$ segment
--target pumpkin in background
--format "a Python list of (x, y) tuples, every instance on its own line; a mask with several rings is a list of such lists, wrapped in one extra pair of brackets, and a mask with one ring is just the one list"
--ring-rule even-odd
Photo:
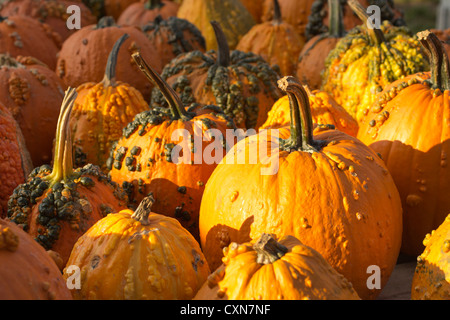
[(223, 264), (213, 272), (194, 298), (194, 300), (360, 300), (351, 283), (340, 274), (336, 272), (326, 260), (315, 250), (303, 244), (296, 238), (292, 236), (286, 236), (278, 240), (273, 235), (263, 234), (252, 242), (239, 244), (235, 242), (224, 248)]
[(173, 1), (165, 0), (141, 0), (138, 2), (136, 2), (128, 6), (122, 13), (117, 20), (117, 25), (128, 25), (142, 27), (150, 22), (153, 22), (160, 15), (164, 20), (170, 17), (177, 16), (179, 5)]
[(211, 25), (211, 21), (216, 21), (220, 24), (222, 28), (230, 48), (234, 49), (243, 35), (247, 33), (255, 24), (255, 22), (252, 16), (240, 0), (184, 0), (180, 6), (177, 15), (180, 18), (185, 19), (196, 25), (206, 40), (206, 50), (218, 50), (215, 31)]
[(0, 102), (9, 109), (19, 125), (25, 140), (26, 145), (32, 159), (33, 167), (42, 165), (50, 162), (52, 154), (53, 143), (60, 106), (63, 99), (63, 85), (53, 70), (49, 69), (46, 65), (32, 57), (20, 57), (12, 58), (10, 55), (0, 54)]
[(64, 265), (67, 260), (74, 244), (83, 233), (98, 220), (110, 213), (125, 209), (127, 200), (126, 195), (120, 187), (114, 183), (96, 166), (89, 164), (82, 168), (73, 169), (72, 158), (72, 140), (70, 136), (69, 120), (71, 109), (75, 100), (76, 92), (74, 88), (69, 88), (66, 92), (62, 105), (56, 133), (53, 166), (46, 165), (35, 168), (28, 177), (26, 183), (19, 185), (12, 194), (8, 202), (8, 218), (13, 222), (19, 225), (42, 246), (47, 250), (51, 250), (59, 254)]
[(117, 20), (122, 12), (130, 5), (140, 0), (81, 0), (91, 11), (93, 15), (99, 19), (106, 16), (110, 16)]
[(375, 99), (377, 93), (381, 92), (385, 86), (408, 75), (425, 70), (428, 66), (426, 59), (421, 52), (420, 44), (416, 37), (411, 35), (409, 30), (405, 27), (396, 27), (384, 20), (380, 28), (367, 28), (367, 22), (368, 16), (365, 10), (357, 0), (349, 0), (348, 3), (351, 7), (361, 18), (364, 23), (348, 32), (345, 37), (341, 39), (327, 57), (323, 78), (322, 89), (332, 94), (337, 102), (341, 105), (360, 123)]
[(118, 26), (112, 17), (104, 17), (95, 25), (88, 26), (80, 29), (65, 41), (59, 53), (56, 72), (66, 86), (77, 87), (87, 82), (99, 82), (103, 79), (108, 57), (112, 47), (119, 37), (125, 34), (129, 36), (117, 58), (117, 65), (116, 76), (117, 80), (127, 83), (141, 92), (146, 101), (150, 99), (152, 86), (141, 73), (131, 57), (131, 52), (140, 51), (145, 58), (154, 62), (154, 68), (160, 72), (162, 69), (158, 57), (150, 41), (141, 30), (133, 26)]
[(47, 65), (50, 69), (54, 70), (57, 62), (57, 54), (61, 47), (61, 40), (58, 34), (55, 33), (51, 27), (30, 17), (24, 16), (16, 16), (4, 17), (0, 16), (0, 54), (8, 54), (14, 57), (21, 56), (31, 56), (38, 59)]
[(326, 32), (314, 36), (306, 42), (299, 55), (296, 67), (296, 76), (301, 82), (306, 84), (312, 89), (320, 89), (322, 84), (322, 72), (325, 68), (325, 61), (330, 51), (334, 49), (337, 43), (346, 33), (344, 23), (342, 12), (341, 0), (328, 0), (328, 14), (329, 26)]
[(176, 17), (170, 17), (167, 19), (162, 19), (160, 15), (154, 21), (147, 24), (142, 27), (142, 30), (146, 35), (154, 46), (154, 50), (158, 52), (158, 55), (161, 60), (161, 65), (164, 66), (180, 54), (197, 50), (204, 52), (206, 51), (206, 45), (204, 37), (195, 25), (184, 19)]
[[(342, 106), (338, 105), (331, 95), (326, 92), (318, 90), (310, 91), (306, 85), (304, 88), (308, 94), (311, 110), (311, 114), (313, 123), (321, 125), (330, 125), (343, 132), (351, 136), (356, 137), (358, 132), (358, 124)], [(289, 96), (285, 95), (275, 102), (272, 108), (269, 112), (267, 121), (259, 129), (273, 129), (282, 128), (290, 125), (290, 105)]]
[(112, 146), (122, 135), (122, 130), (128, 123), (132, 121), (135, 115), (143, 111), (148, 109), (148, 104), (144, 99), (138, 90), (127, 84), (116, 80), (115, 71), (119, 50), (124, 41), (129, 37), (126, 33), (118, 39), (110, 53), (106, 66), (103, 80), (98, 83), (90, 82), (82, 85), (77, 88), (77, 97), (72, 112), (69, 124), (71, 128), (75, 151), (74, 159), (76, 167), (81, 167), (89, 163), (96, 165), (106, 172), (106, 161), (109, 156), (110, 150)]
[[(131, 205), (138, 203), (151, 192), (155, 195), (156, 201), (153, 207), (154, 212), (177, 218), (185, 228), (198, 238), (198, 214), (205, 183), (227, 149), (225, 142), (221, 140), (226, 134), (227, 129), (235, 129), (233, 122), (228, 118), (216, 106), (202, 106), (197, 104), (183, 105), (178, 96), (144, 60), (138, 53), (132, 55), (146, 76), (155, 83), (169, 103), (169, 108), (158, 108), (140, 113), (135, 118), (124, 130), (122, 136), (112, 150), (108, 161), (109, 175), (112, 180), (123, 186), (128, 191)], [(212, 161), (204, 158), (205, 153), (212, 156)]]
[(401, 243), (402, 221), (402, 209), (398, 191), (382, 160), (369, 148), (355, 138), (337, 130), (329, 130), (329, 126), (317, 126), (314, 132), (308, 96), (299, 82), (292, 77), (285, 77), (279, 81), (280, 87), (290, 96), (292, 121), (286, 130), (278, 129), (280, 140), (274, 134), (274, 130), (266, 130), (238, 142), (227, 154), (215, 170), (206, 184), (201, 203), (199, 223), (202, 248), (211, 270), (219, 267), (223, 254), (223, 248), (234, 242), (240, 243), (253, 240), (262, 233), (272, 233), (279, 237), (291, 235), (299, 239), (302, 243), (315, 249), (340, 273), (350, 281), (361, 299), (374, 299), (381, 290), (368, 288), (366, 284), (367, 278), (367, 268), (371, 265), (379, 265), (381, 272), (380, 288), (385, 285), (396, 263)]
[(80, 26), (82, 27), (96, 23), (97, 19), (83, 3), (77, 0), (4, 0), (1, 6), (0, 15), (5, 16), (20, 15), (24, 15), (35, 19), (50, 26), (60, 37), (62, 42), (70, 35), (77, 31), (77, 29), (69, 29), (67, 26), (67, 21), (73, 12), (66, 13), (69, 6), (75, 5), (78, 6), (80, 14), (79, 18)]
[(24, 138), (20, 128), (16, 121), (13, 117), (9, 109), (8, 109), (0, 103), (0, 177), (0, 218), (6, 217), (8, 200), (14, 189), (19, 185), (25, 182), (26, 178), (33, 168), (31, 158), (25, 144)]
[(67, 287), (59, 269), (48, 253), (25, 232), (12, 222), (0, 218), (0, 300), (72, 300), (71, 294)]
[(381, 155), (399, 190), (404, 210), (402, 252), (411, 255), (419, 255), (423, 250), (422, 240), (426, 234), (437, 228), (450, 211), (450, 171), (448, 163), (450, 155), (450, 90), (448, 66), (448, 57), (439, 40), (434, 34), (427, 31), (417, 35), (430, 55), (431, 72), (415, 74), (395, 82), (388, 86), (378, 95), (365, 120), (360, 126), (358, 138)]
[(241, 2), (249, 12), (252, 16), (256, 24), (257, 23), (261, 23), (262, 14), (264, 9), (261, 1), (249, 0), (240, 0)]
[[(154, 201), (154, 197), (150, 195), (143, 199), (138, 208), (134, 212), (128, 209), (107, 215), (88, 230), (77, 242), (66, 266), (75, 265), (81, 268), (81, 289), (72, 291), (73, 298), (83, 300), (104, 300), (108, 299), (119, 300), (187, 300), (192, 298), (207, 279), (210, 270), (197, 242), (187, 230), (183, 228), (177, 220), (169, 217), (152, 212), (151, 208)], [(65, 268), (63, 277), (68, 278), (71, 274), (70, 268)]]
[(411, 300), (450, 300), (450, 213), (439, 227), (426, 235), (423, 241), (425, 248), (422, 254), (418, 256), (416, 268), (412, 279)]
[(272, 20), (254, 26), (241, 38), (236, 47), (236, 50), (258, 54), (271, 66), (276, 65), (279, 67), (281, 75), (294, 75), (296, 70), (296, 60), (304, 44), (304, 39), (300, 37), (291, 24), (287, 23), (282, 20), (278, 0), (273, 0), (275, 4), (274, 7), (275, 13)]
[[(211, 22), (217, 35), (218, 50), (206, 52), (195, 51), (179, 55), (164, 67), (161, 76), (179, 95), (185, 105), (195, 102), (205, 105), (211, 104), (217, 106), (228, 116), (233, 119), (234, 123), (241, 128), (257, 128), (265, 122), (268, 112), (275, 101), (282, 96), (275, 83), (279, 76), (260, 56), (250, 52), (246, 53), (236, 50), (230, 51), (229, 47), (220, 25), (216, 22)], [(167, 107), (167, 102), (158, 89), (153, 90), (150, 107)]]

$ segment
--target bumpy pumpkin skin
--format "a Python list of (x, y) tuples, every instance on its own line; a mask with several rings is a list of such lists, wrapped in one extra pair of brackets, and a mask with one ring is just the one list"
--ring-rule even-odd
[(230, 49), (234, 49), (243, 35), (247, 33), (255, 24), (253, 17), (240, 0), (183, 0), (176, 15), (193, 23), (201, 32), (205, 38), (207, 51), (218, 49), (214, 31), (210, 23), (212, 21), (217, 21), (222, 27), (229, 45)]
[[(360, 300), (351, 283), (340, 274), (335, 271), (318, 252), (311, 248), (302, 244), (299, 240), (292, 236), (286, 236), (272, 244), (261, 254), (259, 250), (255, 248), (255, 241), (241, 244), (233, 243), (224, 249), (223, 264), (209, 276), (207, 281), (202, 287), (193, 300)], [(274, 262), (261, 263), (258, 259), (265, 254), (277, 254)]]
[[(317, 250), (335, 269), (349, 280), (362, 299), (374, 299), (381, 290), (367, 289), (367, 268), (372, 264), (381, 268), (381, 288), (385, 285), (396, 263), (401, 244), (402, 222), (402, 209), (399, 194), (394, 182), (382, 160), (369, 148), (355, 138), (337, 130), (330, 130), (325, 126), (317, 126), (313, 135), (314, 141), (322, 141), (323, 147), (317, 152), (299, 151), (288, 152), (278, 148), (278, 142), (259, 133), (237, 143), (227, 154), (223, 161), (217, 166), (206, 185), (201, 204), (199, 221), (201, 245), (212, 271), (219, 267), (223, 254), (221, 250), (232, 242), (242, 243), (254, 239), (264, 232), (275, 234), (279, 237), (292, 234), (303, 243)], [(269, 159), (261, 158), (258, 146), (267, 146), (268, 150), (265, 154), (273, 156)], [(235, 164), (229, 162), (241, 153), (245, 160)], [(291, 134), (280, 129), (279, 136), (286, 139)], [(277, 163), (274, 159), (274, 153), (278, 153), (278, 165), (274, 167)], [(277, 170), (262, 172), (272, 168)]]
[(71, 14), (72, 13), (67, 13), (67, 8), (72, 5), (78, 6), (80, 10), (80, 26), (82, 27), (96, 23), (96, 18), (85, 4), (77, 0), (7, 0), (2, 2), (0, 13), (1, 16), (22, 15), (31, 17), (50, 26), (54, 32), (58, 33), (62, 42), (70, 35), (77, 31), (77, 29), (69, 29), (67, 26), (67, 21)]
[[(77, 299), (88, 300), (103, 300), (107, 299), (122, 300), (160, 300), (192, 299), (203, 283), (207, 280), (210, 270), (198, 244), (189, 232), (181, 226), (177, 220), (169, 217), (151, 212), (143, 223), (133, 217), (133, 210), (126, 209), (119, 212), (110, 214), (91, 227), (77, 242), (66, 266), (77, 265), (81, 270), (81, 289), (72, 291), (73, 297)], [(64, 271), (64, 277), (71, 276), (67, 267)]]
[(0, 300), (72, 300), (71, 294), (67, 287), (59, 269), (48, 253), (38, 244), (29, 235), (16, 225), (8, 220), (0, 219)]
[(206, 44), (203, 36), (198, 28), (187, 20), (176, 17), (170, 17), (167, 19), (156, 18), (153, 22), (145, 24), (142, 29), (153, 45), (155, 50), (158, 52), (158, 55), (161, 60), (161, 65), (164, 66), (180, 54), (197, 50), (204, 52), (206, 51)]
[(56, 69), (57, 55), (62, 45), (60, 36), (55, 33), (50, 26), (30, 17), (17, 15), (5, 18), (0, 16), (0, 43), (1, 53), (9, 53), (12, 57), (21, 56), (32, 56), (38, 59), (47, 65), (52, 70)]
[(12, 113), (21, 128), (34, 167), (47, 164), (51, 161), (54, 137), (55, 133), (59, 110), (64, 94), (63, 89), (63, 85), (53, 70), (49, 69), (34, 58), (26, 57), (18, 57), (14, 59), (8, 56), (0, 54), (0, 103), (3, 103)]
[(120, 36), (128, 33), (129, 37), (123, 45), (122, 49), (118, 56), (116, 76), (118, 81), (124, 82), (139, 90), (146, 100), (150, 100), (151, 92), (153, 86), (141, 73), (130, 56), (134, 51), (139, 51), (150, 61), (154, 61), (154, 67), (159, 73), (162, 69), (157, 54), (154, 50), (151, 43), (142, 32), (141, 30), (135, 27), (118, 27), (112, 18), (106, 17), (99, 21), (97, 25), (93, 25), (82, 28), (64, 42), (59, 55), (56, 72), (66, 86), (76, 87), (88, 82), (100, 82), (103, 78), (106, 64), (109, 53), (114, 44)]
[[(337, 129), (356, 138), (358, 131), (358, 124), (356, 121), (342, 106), (338, 105), (331, 95), (326, 92), (318, 90), (314, 90), (309, 94), (309, 98), (311, 106), (311, 110), (313, 122), (317, 124), (328, 125), (332, 125)], [(275, 102), (268, 114), (268, 118), (264, 124), (260, 128), (260, 130), (272, 128), (273, 129), (289, 126), (290, 122), (290, 115), (289, 98), (286, 94)]]
[(395, 27), (385, 20), (381, 26), (381, 31), (386, 41), (379, 44), (371, 44), (371, 39), (367, 32), (367, 28), (359, 26), (349, 31), (345, 37), (341, 39), (327, 57), (323, 76), (322, 89), (333, 94), (337, 102), (345, 108), (357, 121), (361, 122), (373, 103), (377, 93), (381, 92), (385, 86), (408, 75), (423, 71), (427, 66), (426, 60), (421, 52), (420, 44), (415, 36), (411, 36), (405, 27)]
[(9, 110), (0, 103), (0, 152), (1, 156), (0, 167), (0, 218), (6, 217), (8, 200), (14, 189), (19, 185), (25, 182), (26, 178), (33, 168), (31, 158), (25, 144), (25, 141), (19, 126)]
[(422, 254), (418, 256), (416, 269), (412, 281), (411, 300), (450, 300), (450, 215), (448, 215), (442, 224), (436, 229), (426, 235), (423, 241), (425, 248)]
[(166, 19), (170, 17), (177, 16), (179, 6), (180, 5), (172, 1), (164, 0), (143, 0), (129, 5), (122, 13), (117, 20), (117, 25), (128, 25), (142, 27), (148, 23), (153, 21), (159, 16), (164, 19)]

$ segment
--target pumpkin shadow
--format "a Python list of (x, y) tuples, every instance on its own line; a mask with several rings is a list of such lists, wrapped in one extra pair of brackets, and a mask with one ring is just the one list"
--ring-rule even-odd
[(252, 215), (243, 221), (241, 228), (237, 229), (221, 224), (216, 225), (209, 230), (205, 238), (205, 241), (202, 250), (212, 272), (222, 265), (223, 249), (233, 242), (240, 244), (242, 243), (251, 241), (252, 239), (250, 235), (252, 225), (254, 221), (254, 216)]
[(422, 243), (425, 235), (438, 227), (444, 220), (450, 211), (450, 197), (446, 196), (445, 192), (450, 189), (450, 144), (450, 138), (434, 146), (424, 153), (398, 140), (393, 141), (381, 140), (367, 145), (380, 155), (389, 171), (399, 192), (403, 210), (403, 231), (401, 252), (406, 255), (414, 257), (422, 253), (425, 248)]

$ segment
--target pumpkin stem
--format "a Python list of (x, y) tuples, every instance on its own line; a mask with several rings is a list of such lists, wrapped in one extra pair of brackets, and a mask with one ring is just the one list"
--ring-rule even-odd
[(96, 29), (100, 29), (109, 27), (114, 26), (116, 26), (116, 23), (114, 17), (110, 16), (105, 16), (99, 19), (95, 28)]
[(442, 44), (440, 40), (435, 34), (428, 30), (427, 30), (417, 33), (418, 38), (428, 55), (429, 56), (431, 72), (431, 78), (432, 88), (436, 89), (438, 88), (442, 91), (446, 90), (450, 90), (450, 70), (449, 59), (445, 49)]
[(324, 145), (325, 141), (315, 140), (313, 138), (313, 124), (311, 111), (308, 93), (298, 80), (291, 76), (286, 76), (278, 81), (278, 85), (280, 89), (287, 93), (289, 100), (291, 121), (290, 122), (290, 128), (291, 134), (290, 138), (281, 141), (280, 145), (280, 149), (291, 152), (293, 150), (309, 152), (311, 153), (319, 151)]
[(217, 21), (212, 21), (210, 22), (214, 30), (216, 39), (218, 46), (218, 51), (217, 49), (218, 54), (216, 63), (220, 66), (224, 67), (228, 67), (231, 64), (230, 51), (227, 39), (220, 25)]
[(165, 4), (160, 0), (146, 0), (144, 4), (145, 9), (150, 10), (151, 10), (163, 7)]
[(168, 85), (152, 67), (148, 65), (142, 57), (139, 52), (136, 52), (131, 55), (140, 69), (148, 79), (154, 83), (157, 88), (161, 91), (166, 100), (168, 104), (174, 119), (180, 119), (184, 121), (188, 121), (192, 119), (192, 117), (185, 109), (183, 104), (181, 100), (177, 94), (170, 85)]
[(385, 42), (385, 38), (383, 33), (382, 30), (373, 25), (372, 24), (367, 13), (365, 8), (357, 1), (359, 0), (348, 0), (347, 2), (351, 9), (356, 13), (358, 17), (362, 20), (363, 24), (367, 30), (370, 38), (372, 42), (372, 44), (377, 45), (381, 44), (381, 43)]
[(263, 233), (253, 246), (253, 248), (257, 253), (257, 257), (256, 262), (260, 264), (268, 264), (272, 263), (276, 261), (286, 254), (288, 251), (287, 247), (277, 242), (273, 235), (265, 233)]
[(50, 186), (59, 181), (64, 180), (73, 174), (72, 143), (70, 136), (70, 128), (69, 124), (70, 116), (75, 100), (77, 93), (75, 88), (69, 87), (66, 91), (61, 107), (57, 124), (56, 137), (56, 142), (53, 161), (52, 173), (45, 177), (46, 180), (50, 181)]
[(345, 32), (345, 30), (343, 22), (343, 17), (341, 4), (340, 0), (328, 0), (328, 15), (329, 21), (328, 34), (333, 37), (340, 38), (344, 36)]
[(273, 0), (274, 10), (274, 15), (273, 22), (276, 24), (281, 24), (282, 22), (281, 7), (280, 9), (279, 1), (277, 0)]
[(143, 225), (149, 225), (150, 223), (148, 219), (149, 216), (151, 212), (151, 208), (154, 204), (155, 200), (152, 193), (151, 193), (141, 201), (138, 207), (134, 212), (131, 217), (134, 219), (138, 221)]
[(116, 86), (116, 69), (118, 54), (120, 48), (124, 41), (129, 38), (128, 34), (124, 34), (117, 40), (112, 49), (110, 53), (108, 58), (104, 76), (103, 80), (102, 80), (104, 87), (107, 87), (112, 86), (112, 87)]

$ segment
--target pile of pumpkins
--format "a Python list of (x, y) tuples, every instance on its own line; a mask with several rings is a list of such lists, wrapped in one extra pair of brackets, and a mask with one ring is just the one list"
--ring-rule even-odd
[[(413, 35), (392, 1), (320, 0), (126, 0), (101, 1), (57, 0), (5, 0), (0, 5), (0, 299), (258, 299), (262, 300), (287, 299), (376, 299), (388, 281), (400, 254), (418, 257), (411, 289), (411, 299), (450, 299), (450, 105), (450, 69), (446, 30), (425, 30)], [(381, 4), (382, 25), (372, 26), (366, 8), (373, 3)], [(78, 18), (66, 10), (75, 5), (80, 10), (81, 28), (68, 29), (68, 20)], [(374, 266), (380, 269), (379, 287), (368, 286), (369, 269)]]

